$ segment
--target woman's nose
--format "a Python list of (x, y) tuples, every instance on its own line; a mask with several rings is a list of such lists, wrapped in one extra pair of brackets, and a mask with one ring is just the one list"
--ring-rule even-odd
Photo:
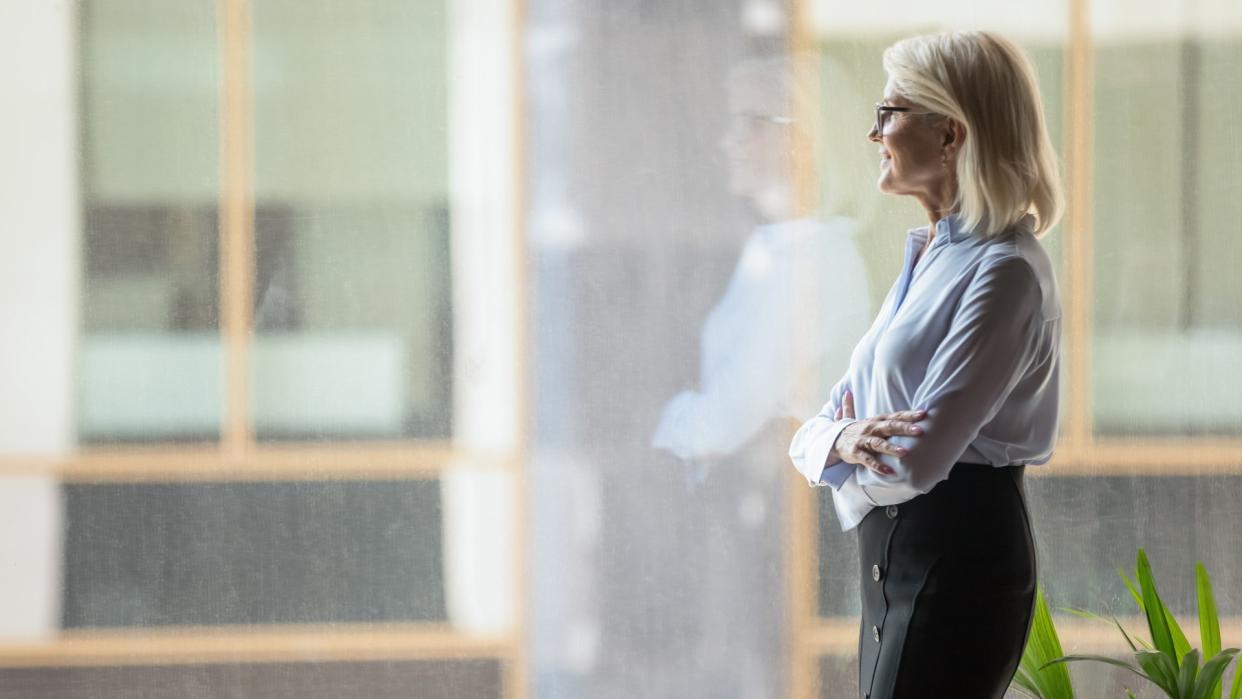
[(867, 139), (873, 142), (880, 142), (880, 136), (877, 129), (875, 125), (873, 124), (867, 134)]

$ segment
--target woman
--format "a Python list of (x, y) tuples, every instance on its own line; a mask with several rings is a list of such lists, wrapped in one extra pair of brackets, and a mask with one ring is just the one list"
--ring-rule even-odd
[(790, 457), (812, 485), (830, 485), (843, 529), (858, 527), (862, 586), (860, 657), (860, 697), (952, 697), (962, 699), (1002, 697), (1016, 669), (1029, 627), (1035, 586), (1035, 553), (1021, 483), (1024, 465), (1045, 463), (1051, 457), (1057, 425), (1060, 303), (1051, 263), (1037, 238), (1055, 224), (1063, 207), (1055, 158), (1047, 133), (1033, 70), (1025, 55), (1009, 41), (986, 32), (962, 32), (904, 39), (883, 54), (888, 81), (868, 139), (880, 145), (880, 191), (915, 197), (926, 211), (931, 225), (908, 232), (904, 267), (870, 330), (855, 348), (849, 369), (819, 414), (802, 425), (791, 444)]

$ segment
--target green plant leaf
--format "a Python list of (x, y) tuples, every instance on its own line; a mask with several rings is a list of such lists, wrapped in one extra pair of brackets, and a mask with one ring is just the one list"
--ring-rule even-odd
[(1123, 636), (1132, 651), (1136, 652), (1139, 650), (1135, 643), (1116, 617), (1112, 617), (1111, 620)]
[[(1141, 614), (1145, 614), (1145, 609), (1141, 595), (1132, 579), (1127, 574), (1124, 570), (1118, 568), (1117, 572), (1123, 583), (1134, 599), (1136, 606)], [(1136, 651), (1135, 642), (1145, 648), (1152, 648), (1151, 644), (1141, 637), (1136, 636), (1131, 640), (1131, 645)], [(1123, 628), (1123, 635), (1126, 635)], [(1120, 627), (1120, 623), (1116, 624)], [(1127, 635), (1127, 639), (1131, 638)]]
[(1011, 683), (1010, 688), (1025, 696), (1032, 697), (1035, 699), (1042, 699), (1039, 694), (1034, 684), (1023, 670), (1019, 669), (1016, 673)]
[[(1221, 643), (1218, 613), (1209, 575), (1205, 567), (1201, 561), (1196, 563), (1196, 591), (1200, 630), (1201, 647), (1205, 658), (1214, 658), (1221, 652)], [(1220, 699), (1222, 686), (1219, 678), (1204, 699)]]
[(1138, 552), (1137, 574), (1142, 596), (1142, 604), (1152, 638), (1153, 646), (1168, 657), (1174, 666), (1175, 676), (1180, 656), (1177, 654), (1164, 605), (1159, 598), (1152, 570), (1144, 550), (1140, 548)]
[(1161, 600), (1161, 609), (1168, 625), (1173, 642), (1174, 648), (1174, 657), (1179, 658), (1183, 658), (1192, 648), (1187, 638), (1176, 619)]
[[(1137, 651), (1138, 647), (1133, 639), (1120, 623), (1116, 616), (1112, 616), (1106, 617), (1089, 611), (1072, 608), (1060, 608), (1061, 610), (1082, 618), (1100, 621), (1113, 624), (1119, 631), (1130, 647), (1131, 651)], [(1143, 646), (1148, 647), (1144, 641)]]
[(1221, 640), (1218, 614), (1210, 579), (1206, 569), (1202, 562), (1196, 562), (1196, 589), (1200, 626), (1201, 646), (1205, 657), (1215, 657), (1221, 650)]
[(1190, 699), (1195, 689), (1199, 668), (1200, 655), (1198, 649), (1192, 649), (1182, 657), (1177, 685), (1178, 691), (1177, 698), (1182, 699)]
[(1221, 679), (1226, 668), (1239, 651), (1231, 648), (1217, 654), (1205, 663), (1200, 673), (1191, 699), (1209, 699), (1213, 697), (1220, 697)]
[(1126, 669), (1145, 679), (1150, 679), (1142, 671), (1128, 663), (1110, 657), (1097, 655), (1072, 655), (1070, 656), (1064, 656), (1050, 661), (1045, 667), (1063, 663), (1083, 661), (1088, 661), (1105, 663)]
[(1030, 633), (1020, 661), (1019, 671), (1014, 683), (1038, 699), (1073, 699), (1074, 694), (1068, 670), (1064, 665), (1049, 666), (1049, 661), (1064, 654), (1049, 609), (1043, 587), (1038, 587), (1036, 597), (1036, 602)]
[(1238, 667), (1235, 668), (1233, 680), (1229, 696), (1229, 699), (1238, 699), (1242, 694), (1242, 663), (1240, 663)]
[(1142, 670), (1140, 674), (1163, 690), (1171, 697), (1177, 699), (1177, 680), (1178, 670), (1173, 660), (1164, 652), (1156, 650), (1143, 650), (1135, 653), (1135, 658)]
[(1041, 694), (1039, 689), (1029, 674), (1024, 669), (1019, 668), (1011, 684), (1011, 688), (1023, 695), (1037, 699), (1049, 699)]
[(1136, 584), (1124, 570), (1118, 569), (1118, 573), (1127, 589), (1131, 594), (1140, 612), (1144, 612), (1144, 606), (1142, 596), (1138, 590)]

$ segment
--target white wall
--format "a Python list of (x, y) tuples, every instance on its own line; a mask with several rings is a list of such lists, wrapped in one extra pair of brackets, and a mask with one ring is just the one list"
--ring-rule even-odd
[(514, 4), (505, 0), (462, 0), (450, 4), (448, 106), (454, 333), (454, 444), (468, 456), (454, 465), (443, 481), (446, 594), (450, 622), (461, 631), (502, 634), (514, 629), (517, 618), (517, 557), (521, 544), (517, 509), (517, 473), (504, 468), (521, 447), (520, 338), (519, 260), (523, 259), (516, 228), (516, 110)]
[(0, 407), (0, 638), (36, 638), (54, 633), (60, 622), (61, 511), (58, 484), (53, 478), (31, 473), (24, 465), (71, 452), (74, 446), (73, 377), (79, 286), (79, 214), (74, 3), (0, 0), (0, 94), (6, 96), (0, 119), (0, 245), (0, 385), (5, 393)]

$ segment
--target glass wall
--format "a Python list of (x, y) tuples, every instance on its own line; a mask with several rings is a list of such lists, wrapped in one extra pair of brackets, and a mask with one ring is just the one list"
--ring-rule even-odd
[[(930, 10), (917, 7), (870, 9), (812, 2), (809, 16), (824, 89), (829, 96), (864, 85), (872, 94), (851, 113), (854, 141), (873, 120), (865, 106), (877, 100), (884, 81), (879, 59), (884, 47), (903, 34), (975, 26), (1000, 31), (1018, 40), (1036, 63), (1051, 133), (1065, 168), (1070, 206), (1065, 220), (1043, 240), (1057, 260), (1067, 329), (1063, 348), (1061, 444), (1050, 465), (1029, 468), (1026, 486), (1037, 537), (1040, 573), (1069, 652), (1102, 652), (1122, 657), (1126, 647), (1119, 634), (1062, 612), (1072, 608), (1134, 619), (1138, 613), (1116, 571), (1133, 568), (1137, 549), (1146, 548), (1171, 607), (1195, 629), (1194, 562), (1203, 561), (1212, 573), (1227, 628), (1237, 626), (1238, 601), (1233, 594), (1242, 561), (1218, 533), (1239, 524), (1231, 513), (1242, 446), (1236, 439), (1239, 348), (1234, 344), (1233, 276), (1219, 269), (1238, 257), (1226, 218), (1242, 177), (1236, 162), (1236, 135), (1207, 115), (1229, 105), (1238, 82), (1225, 68), (1239, 39), (1238, 15), (1222, 7), (1170, 1), (1141, 16), (1112, 2), (1087, 2), (1038, 8), (962, 3)], [(839, 532), (830, 497), (817, 498), (813, 602), (820, 621), (803, 631), (809, 690), (825, 697), (843, 696), (840, 686), (854, 682), (858, 603), (857, 545), (852, 534)], [(873, 266), (886, 270), (871, 298), (879, 300), (898, 263), (899, 246), (891, 234), (917, 222), (918, 214), (874, 195), (867, 217), (875, 226), (866, 255)], [(1121, 673), (1083, 666), (1072, 669), (1080, 695), (1109, 696), (1146, 686)], [(822, 186), (845, 161), (831, 152), (839, 109), (823, 117), (829, 145), (819, 155)]]
[[(809, 489), (786, 456), (794, 428), (819, 409), (899, 270), (905, 231), (927, 221), (912, 199), (878, 194), (875, 145), (865, 139), (885, 83), (880, 55), (898, 37), (944, 29), (987, 28), (1013, 37), (1034, 59), (1071, 206), (1043, 241), (1057, 265), (1064, 306), (1061, 437), (1052, 462), (1026, 472), (1040, 574), (1068, 652), (1123, 653), (1116, 629), (1065, 613), (1075, 607), (1140, 623), (1118, 574), (1145, 547), (1174, 613), (1194, 616), (1193, 563), (1212, 571), (1226, 646), (1242, 644), (1242, 561), (1228, 534), (1240, 525), (1232, 497), (1242, 484), (1241, 244), (1231, 232), (1242, 186), (1235, 107), (1242, 107), (1242, 14), (1223, 3), (1162, 0), (1140, 12), (1112, 0), (858, 4), (823, 0), (453, 1), (127, 0), (0, 0), (0, 86), (12, 99), (0, 116), (0, 305), (7, 323), (0, 358), (0, 502), (0, 608), (0, 697), (176, 696), (837, 699), (857, 696), (858, 551), (854, 532), (841, 532), (827, 489)], [(1074, 666), (1080, 697), (1152, 692), (1116, 671)]]
[[(0, 696), (411, 696), (514, 696), (522, 690), (514, 526), (521, 459), (514, 440), (519, 346), (490, 342), (477, 326), (511, 332), (522, 291), (513, 273), (480, 274), (512, 258), (517, 236), (513, 207), (515, 84), (503, 80), (516, 35), (512, 8), (502, 3), (407, 3), (294, 3), (200, 0), (182, 3), (83, 0), (64, 4), (6, 2), (0, 5), (1, 44), (14, 47), (2, 73), (14, 90), (16, 118), (4, 126), (6, 146), (47, 143), (46, 154), (5, 165), (5, 230), (14, 251), (4, 309), (22, 322), (0, 352), (4, 364), (25, 364), (28, 406), (6, 410), (0, 444), (0, 500), (9, 532), (0, 537), (6, 582), (0, 586)], [(488, 143), (489, 162), (463, 157), (461, 143)], [(453, 74), (480, 75), (478, 85), (450, 87)]]

